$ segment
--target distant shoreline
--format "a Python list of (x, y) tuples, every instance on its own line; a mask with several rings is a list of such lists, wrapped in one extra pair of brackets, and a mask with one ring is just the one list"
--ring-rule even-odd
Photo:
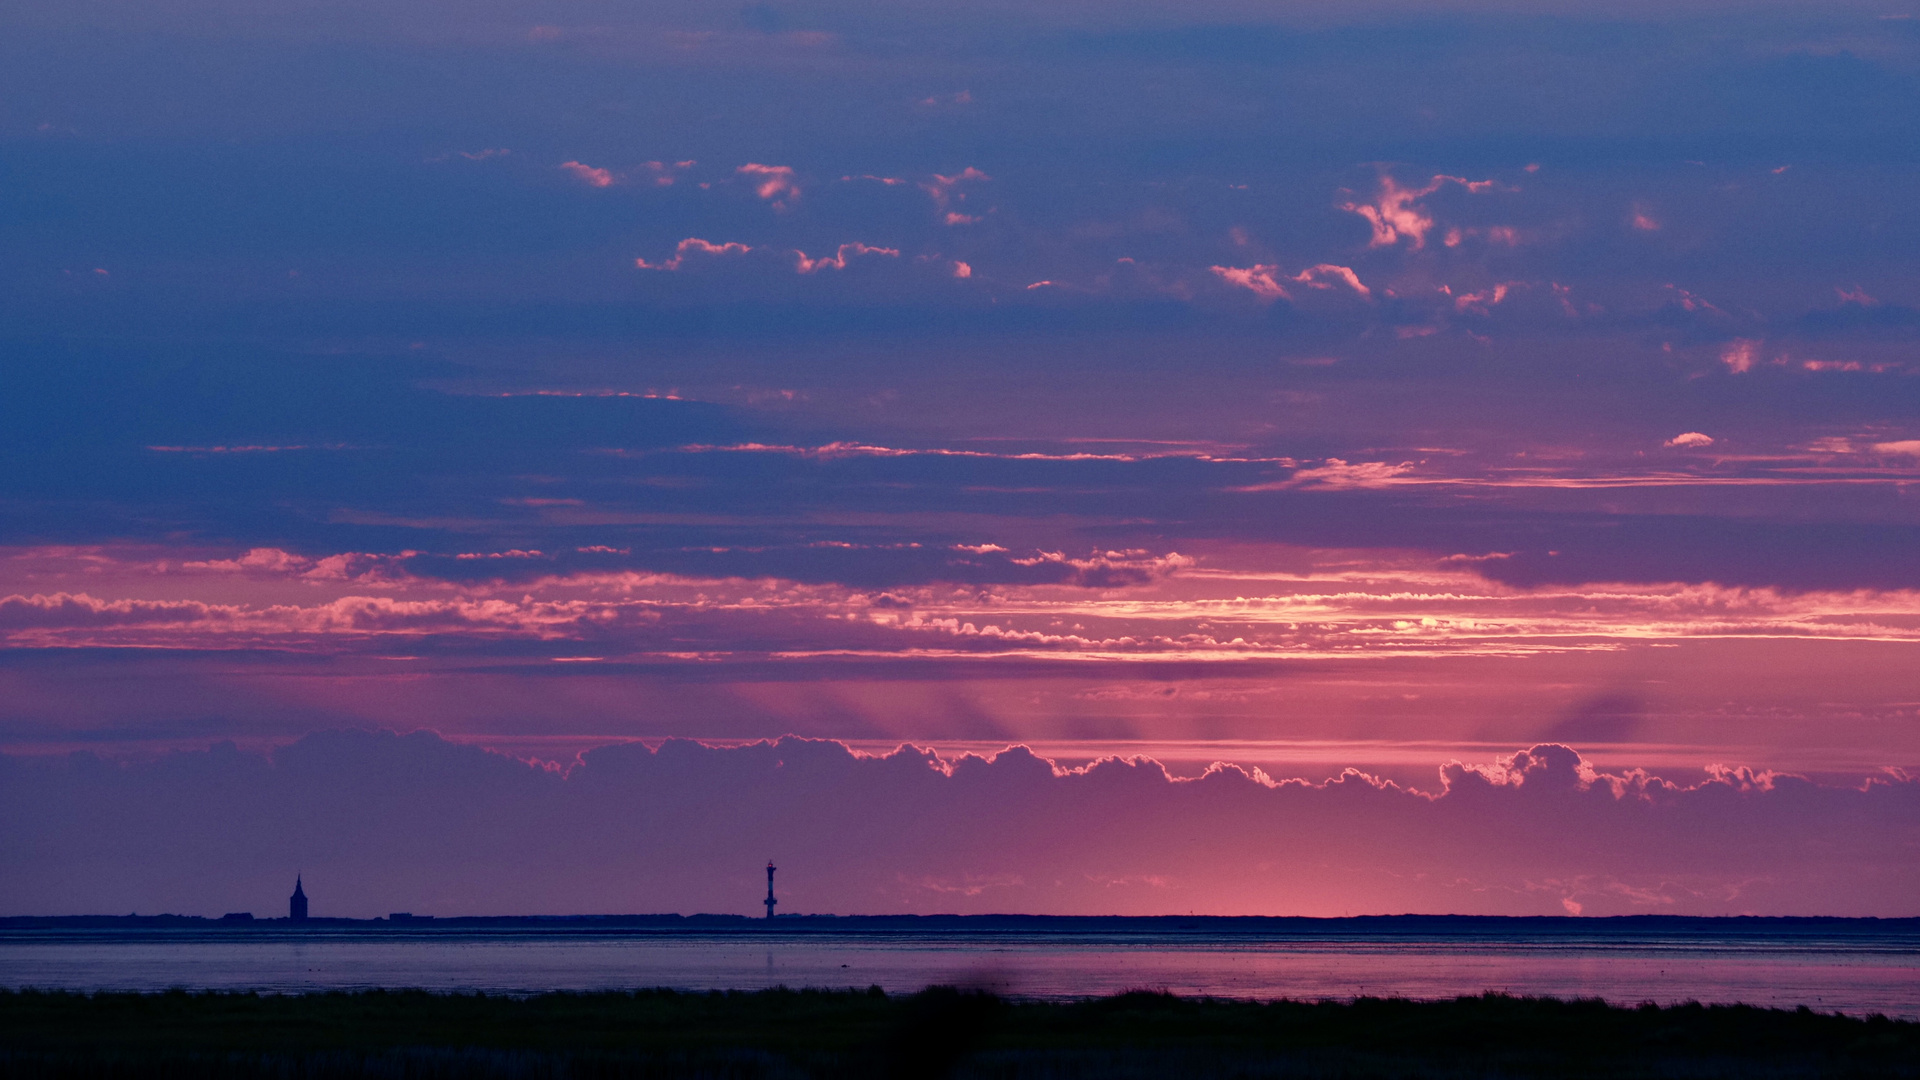
[(0, 933), (28, 931), (203, 930), (224, 933), (315, 931), (495, 932), (508, 931), (875, 933), (1042, 933), (1100, 935), (1148, 934), (1308, 938), (1335, 937), (1430, 937), (1650, 935), (1777, 937), (1920, 935), (1920, 917), (1738, 916), (1633, 915), (1600, 917), (1544, 916), (1381, 915), (1330, 918), (1274, 916), (834, 915), (780, 915), (773, 919), (727, 914), (566, 915), (556, 916), (422, 916), (402, 914), (380, 918), (248, 918), (177, 915), (0, 916)]

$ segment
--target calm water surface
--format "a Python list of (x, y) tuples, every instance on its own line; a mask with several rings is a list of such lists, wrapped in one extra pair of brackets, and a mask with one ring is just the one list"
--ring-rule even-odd
[(1920, 940), (1911, 935), (1770, 940), (1671, 936), (1462, 939), (1249, 939), (1246, 935), (887, 933), (675, 933), (385, 932), (10, 932), (0, 936), (0, 986), (102, 990), (220, 989), (284, 992), (385, 987), (498, 992), (668, 987), (686, 990), (879, 986), (904, 993), (944, 982), (1039, 998), (1068, 998), (1150, 987), (1181, 994), (1255, 998), (1345, 999), (1364, 994), (1436, 999), (1497, 989), (1517, 994), (1604, 998), (1619, 1003), (1736, 1002), (1920, 1018)]

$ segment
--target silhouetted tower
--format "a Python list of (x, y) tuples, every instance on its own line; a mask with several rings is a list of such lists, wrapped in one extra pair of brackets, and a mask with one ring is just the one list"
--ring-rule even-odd
[(766, 917), (770, 919), (774, 918), (777, 901), (774, 892), (774, 878), (776, 867), (770, 859), (766, 868), (767, 872), (768, 888), (767, 896), (764, 902), (766, 909)]
[(289, 900), (289, 920), (296, 922), (302, 922), (308, 920), (308, 899), (304, 893), (300, 877), (297, 875), (295, 889)]

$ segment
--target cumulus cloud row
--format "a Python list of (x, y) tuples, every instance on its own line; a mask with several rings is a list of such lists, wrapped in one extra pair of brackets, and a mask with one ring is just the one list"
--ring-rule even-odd
[(990, 757), (943, 758), (907, 745), (883, 757), (858, 756), (839, 743), (790, 738), (725, 749), (686, 741), (601, 747), (560, 772), (423, 734), (317, 733), (262, 758), (227, 747), (137, 761), (0, 757), (0, 814), (13, 825), (0, 834), (0, 912), (25, 913), (175, 910), (206, 913), (275, 906), (298, 868), (320, 914), (752, 911), (759, 867), (771, 854), (781, 865), (785, 911), (1310, 914), (1420, 911), (1518, 914), (1623, 913), (1911, 915), (1920, 892), (1920, 780), (1891, 776), (1856, 787), (1824, 787), (1796, 777), (1721, 767), (1687, 780), (1598, 771), (1567, 746), (1539, 745), (1483, 764), (1448, 763), (1427, 792), (1350, 771), (1326, 781), (1282, 780), (1222, 763), (1196, 779), (1174, 779), (1152, 759), (1110, 759), (1068, 770), (1017, 746)]
[[(1449, 189), (1471, 194), (1520, 191), (1497, 180), (1438, 174), (1420, 184), (1405, 184), (1384, 173), (1373, 196), (1335, 204), (1369, 223), (1368, 253), (1329, 249), (1301, 270), (1285, 270), (1278, 261), (1210, 262), (1200, 250), (1152, 263), (1111, 251), (1090, 263), (1091, 251), (1065, 258), (1064, 265), (1023, 265), (1002, 246), (995, 252), (999, 266), (985, 265), (959, 234), (881, 234), (882, 243), (856, 242), (824, 257), (789, 248), (800, 274), (824, 264), (843, 269), (847, 251), (906, 253), (951, 271), (941, 276), (1049, 304), (1087, 299), (1205, 301), (1227, 290), (1251, 293), (1264, 304), (1301, 305), (1305, 290), (1331, 291), (1375, 302), (1368, 305), (1307, 304), (1315, 317), (1382, 328), (1405, 340), (1459, 330), (1482, 336), (1496, 326), (1616, 329), (1682, 321), (1721, 344), (1719, 359), (1729, 373), (1746, 373), (1762, 360), (1757, 337), (1768, 320), (1752, 308), (1707, 302), (1693, 290), (1641, 281), (1606, 305), (1593, 298), (1593, 282), (1581, 282), (1579, 298), (1551, 265), (1534, 265), (1530, 276), (1513, 277), (1514, 249), (1564, 238), (1571, 225), (1535, 226), (1440, 224), (1427, 201)], [(971, 189), (993, 178), (970, 165), (955, 174), (934, 173), (916, 185), (933, 201), (936, 219), (950, 225), (974, 225), (986, 212), (967, 202)], [(793, 167), (752, 162), (737, 168), (734, 176), (751, 184), (757, 198), (783, 212), (799, 206), (803, 179)], [(1859, 313), (1883, 322), (1892, 310), (1862, 289), (1841, 287), (1839, 310), (1815, 309), (1800, 313), (1803, 320), (1844, 319)], [(1788, 358), (1779, 353), (1774, 362), (1811, 372), (1905, 371), (1905, 363), (1816, 356)], [(603, 187), (625, 181), (625, 175), (571, 160), (561, 166), (589, 185)], [(1453, 250), (1473, 238), (1484, 242), (1483, 258), (1456, 251), (1445, 269), (1434, 266), (1426, 249), (1431, 238)], [(646, 162), (635, 177), (670, 186), (690, 162)], [(901, 177), (851, 173), (839, 179), (897, 187), (912, 182)], [(675, 260), (655, 261), (636, 259), (642, 268), (679, 269)], [(1251, 244), (1244, 227), (1229, 229), (1241, 249)], [(960, 258), (941, 248), (962, 240)], [(741, 242), (740, 252), (771, 245)]]
[[(690, 256), (719, 257), (749, 254), (755, 250), (751, 245), (731, 241), (717, 244), (698, 237), (689, 237), (679, 242), (672, 257), (658, 262), (650, 262), (643, 257), (636, 258), (635, 264), (638, 269), (669, 271), (680, 271)], [(800, 250), (793, 250), (795, 272), (803, 276), (825, 269), (845, 270), (851, 258), (871, 256), (899, 258), (899, 249), (875, 246), (859, 242), (840, 243), (833, 254), (813, 257)], [(965, 264), (955, 263), (954, 277), (969, 277), (970, 269), (964, 273), (959, 271)]]

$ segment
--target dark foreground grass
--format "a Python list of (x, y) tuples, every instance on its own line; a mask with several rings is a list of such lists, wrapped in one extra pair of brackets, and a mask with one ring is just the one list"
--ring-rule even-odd
[(637, 1077), (787, 1078), (1532, 1077), (1920, 1077), (1920, 1024), (1738, 1006), (1614, 1007), (1598, 1002), (1487, 996), (1440, 1002), (1364, 999), (1350, 1003), (1220, 1001), (1142, 992), (1074, 1003), (1025, 1002), (948, 989), (891, 997), (876, 989), (866, 992), (785, 991), (697, 994), (655, 991), (514, 997), (381, 991), (282, 996), (206, 993), (122, 994), (0, 993), (0, 1076), (11, 1078), (270, 1077), (279, 1080), (494, 1078), (502, 1080)]

